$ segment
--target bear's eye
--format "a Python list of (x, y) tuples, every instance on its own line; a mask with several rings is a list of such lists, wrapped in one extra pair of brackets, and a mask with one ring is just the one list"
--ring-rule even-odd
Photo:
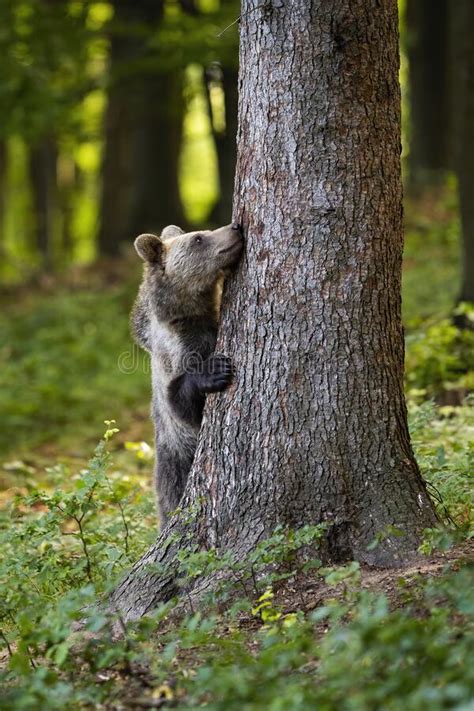
[(194, 242), (197, 244), (201, 244), (203, 240), (203, 239), (202, 235), (199, 234), (194, 237)]

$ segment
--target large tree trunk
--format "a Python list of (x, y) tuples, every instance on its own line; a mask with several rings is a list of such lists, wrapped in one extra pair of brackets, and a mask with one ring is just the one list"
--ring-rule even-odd
[[(210, 218), (213, 223), (219, 225), (226, 224), (232, 211), (232, 200), (236, 161), (236, 155), (238, 96), (238, 73), (236, 68), (222, 67), (217, 78), (220, 80), (224, 97), (225, 117), (225, 127), (223, 131), (216, 130), (214, 123), (211, 102), (209, 101), (211, 124), (213, 128), (213, 136), (217, 153), (219, 176), (219, 199), (213, 210)], [(206, 76), (209, 85), (215, 80), (216, 69), (211, 67)]]
[(462, 232), (462, 284), (459, 300), (474, 302), (474, 102), (474, 5), (472, 0), (456, 0), (452, 8), (452, 25), (453, 67), (456, 71), (453, 79), (454, 93), (453, 107), (455, 151), (455, 166), (458, 177)]
[(6, 193), (7, 187), (6, 183), (7, 169), (7, 144), (6, 140), (2, 138), (0, 141), (0, 257), (2, 261), (6, 258), (5, 243), (5, 227), (6, 205)]
[(156, 55), (155, 50), (148, 48), (146, 33), (159, 25), (163, 14), (163, 0), (116, 0), (114, 26), (111, 38), (110, 71), (112, 76), (105, 119), (105, 143), (102, 173), (102, 194), (99, 239), (99, 253), (113, 256), (119, 255), (122, 244), (127, 243), (140, 232), (158, 230), (168, 223), (183, 223), (183, 215), (178, 186), (178, 163), (181, 144), (182, 116), (182, 69), (160, 68), (159, 63), (165, 59)]
[[(415, 552), (423, 529), (437, 520), (410, 447), (403, 389), (403, 338), (400, 314), (400, 280), (402, 245), (397, 0), (299, 0), (293, 3), (242, 1), (238, 154), (234, 217), (244, 225), (248, 245), (242, 270), (226, 289), (218, 350), (234, 357), (237, 373), (235, 385), (224, 395), (209, 397), (198, 448), (182, 504), (199, 508), (192, 520), (172, 519), (156, 543), (116, 590), (112, 602), (129, 618), (141, 615), (176, 592), (172, 571), (164, 576), (144, 570), (149, 563), (170, 563), (178, 547), (190, 540), (199, 546), (230, 550), (240, 558), (280, 523), (295, 527), (323, 521), (330, 523), (326, 545), (333, 560), (352, 558), (374, 564), (395, 565)], [(381, 543), (373, 550), (366, 549), (377, 536)]]
[(409, 174), (411, 188), (416, 189), (439, 183), (452, 162), (450, 139), (450, 113), (448, 48), (449, 44), (448, 0), (407, 0), (407, 24), (410, 91), (410, 121), (411, 133), (410, 137)]

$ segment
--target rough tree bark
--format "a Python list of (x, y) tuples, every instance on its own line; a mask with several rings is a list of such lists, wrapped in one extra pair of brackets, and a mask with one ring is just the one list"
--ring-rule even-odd
[(449, 41), (448, 0), (408, 0), (406, 17), (407, 21), (410, 97), (410, 124), (411, 128), (409, 166), (410, 186), (415, 189), (438, 183), (445, 177), (445, 171), (452, 166), (452, 148), (450, 138), (450, 122)]
[[(169, 563), (186, 538), (203, 547), (215, 546), (243, 556), (279, 523), (297, 527), (310, 523), (330, 522), (326, 545), (334, 561), (352, 557), (372, 564), (395, 565), (416, 551), (422, 529), (437, 520), (410, 446), (403, 389), (403, 338), (400, 314), (402, 227), (400, 164), (400, 95), (398, 79), (398, 24), (396, 0), (297, 0), (291, 4), (278, 0), (246, 0), (242, 2), (238, 155), (234, 218), (244, 224), (247, 244), (243, 267), (226, 289), (218, 350), (234, 357), (237, 373), (235, 385), (225, 394), (209, 398), (198, 448), (182, 504), (198, 506), (199, 515), (191, 521), (172, 519), (156, 543), (119, 585), (111, 600), (127, 619), (142, 615), (177, 592), (172, 573), (163, 576), (146, 569), (149, 563)], [(366, 550), (378, 533), (383, 535), (378, 548)], [(402, 535), (392, 535), (394, 525)]]

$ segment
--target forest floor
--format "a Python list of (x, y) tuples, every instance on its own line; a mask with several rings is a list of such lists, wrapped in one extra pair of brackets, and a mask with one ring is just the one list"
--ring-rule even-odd
[[(360, 579), (356, 582), (357, 588), (375, 593), (384, 593), (392, 610), (406, 606), (407, 600), (423, 578), (434, 578), (444, 575), (447, 570), (455, 570), (464, 565), (474, 563), (474, 540), (470, 540), (454, 546), (447, 551), (439, 551), (427, 556), (422, 555), (396, 568), (377, 568), (364, 565), (360, 565)], [(326, 604), (328, 598), (344, 600), (350, 591), (345, 581), (330, 587), (322, 578), (306, 575), (298, 575), (295, 580), (282, 586), (275, 594), (276, 601), (287, 614), (298, 608), (308, 612)], [(323, 624), (322, 629), (328, 629)], [(298, 603), (295, 607), (295, 599)]]
[[(390, 612), (411, 607), (411, 617), (423, 621), (429, 614), (420, 597), (420, 587), (428, 579), (432, 580), (460, 570), (474, 563), (474, 541), (467, 541), (444, 552), (437, 552), (391, 570), (360, 566), (360, 577), (330, 585), (321, 576), (313, 574), (299, 574), (275, 588), (272, 609), (279, 611), (283, 618), (298, 614), (306, 616), (315, 611), (356, 599), (364, 589), (376, 596), (381, 594), (387, 601)], [(128, 711), (169, 707), (186, 708), (186, 691), (180, 687), (179, 678), (184, 668), (191, 679), (202, 664), (202, 651), (198, 645), (206, 646), (206, 641), (201, 638), (197, 644), (178, 649), (165, 677), (154, 673), (153, 665), (143, 656), (131, 661), (92, 672), (85, 662), (76, 671), (76, 683), (90, 684), (110, 688), (100, 708), (109, 711)], [(231, 623), (223, 617), (220, 621), (219, 644), (228, 637), (231, 645), (233, 632), (237, 629), (248, 654), (257, 658), (262, 644), (261, 634), (269, 625), (252, 611), (239, 614)], [(173, 616), (173, 622), (164, 621), (160, 629), (154, 632), (148, 650), (160, 656), (166, 648), (166, 643), (174, 628), (178, 628), (177, 616)], [(331, 623), (326, 617), (314, 624), (313, 634), (317, 642), (331, 630)], [(305, 665), (305, 673), (309, 673), (320, 663), (309, 655)], [(0, 670), (8, 667), (9, 655), (6, 649), (0, 655)], [(82, 642), (76, 641), (76, 652), (79, 660), (83, 653)], [(64, 672), (64, 680), (71, 674)], [(211, 633), (210, 644), (215, 642)], [(167, 639), (161, 641), (165, 631)], [(347, 622), (352, 617), (348, 611)], [(42, 663), (49, 663), (46, 657)]]
[[(422, 621), (430, 614), (423, 602), (420, 590), (425, 582), (440, 579), (467, 566), (474, 573), (474, 539), (455, 546), (447, 551), (425, 556), (394, 569), (378, 569), (361, 565), (358, 580), (343, 581), (330, 585), (318, 574), (300, 574), (276, 587), (272, 601), (272, 609), (279, 611), (283, 618), (310, 613), (328, 606), (344, 605), (347, 600), (354, 600), (365, 590), (386, 600), (390, 612), (410, 608), (410, 618)], [(175, 660), (166, 678), (155, 678), (151, 665), (140, 661), (125, 668), (100, 672), (96, 677), (96, 683), (113, 682), (115, 690), (103, 707), (109, 711), (130, 711), (141, 708), (148, 709), (179, 706), (186, 708), (186, 691), (179, 686), (179, 677), (183, 669), (192, 677), (202, 664), (202, 653), (196, 644), (177, 652)], [(249, 654), (258, 657), (262, 642), (258, 635), (269, 626), (252, 611), (248, 613), (241, 613), (230, 626), (225, 618), (221, 620), (220, 643), (228, 635), (231, 644), (232, 626), (242, 633), (245, 646)], [(313, 635), (318, 642), (331, 630), (331, 623), (326, 617), (313, 626)], [(319, 664), (318, 659), (308, 656), (304, 672), (309, 673)], [(157, 654), (161, 654), (167, 645), (159, 640), (162, 630), (154, 634)], [(176, 617), (173, 622), (164, 624), (168, 634), (176, 624)], [(463, 615), (458, 615), (458, 621), (464, 622)], [(347, 622), (352, 617), (348, 611)], [(474, 584), (474, 574), (470, 577)]]

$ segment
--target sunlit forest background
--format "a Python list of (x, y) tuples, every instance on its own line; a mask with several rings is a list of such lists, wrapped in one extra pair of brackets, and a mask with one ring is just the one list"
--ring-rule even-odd
[[(11, 0), (0, 4), (0, 471), (1, 547), (6, 556), (1, 568), (0, 643), (19, 634), (25, 645), (9, 650), (17, 673), (36, 680), (19, 693), (18, 708), (55, 708), (51, 688), (59, 695), (59, 679), (42, 678), (30, 657), (37, 644), (59, 645), (55, 636), (39, 642), (25, 620), (41, 620), (46, 604), (83, 582), (103, 591), (111, 575), (130, 565), (154, 538), (155, 518), (151, 479), (152, 431), (149, 416), (150, 385), (147, 359), (132, 345), (127, 321), (141, 275), (141, 265), (133, 249), (133, 239), (141, 232), (158, 231), (170, 223), (186, 227), (210, 227), (231, 222), (237, 119), (238, 22), (240, 3), (235, 0)], [(472, 521), (474, 334), (474, 23), (470, 0), (400, 0), (403, 161), (406, 242), (403, 275), (403, 309), (406, 338), (406, 389), (414, 444), (420, 465), (440, 509), (465, 533)], [(86, 488), (87, 477), (106, 464), (86, 464), (108, 420), (113, 437), (114, 463), (102, 488)], [(80, 557), (83, 540), (70, 535), (84, 491), (95, 504), (87, 509), (89, 558)], [(126, 550), (120, 556), (125, 531)]]
[(119, 383), (116, 374), (119, 355), (130, 348), (127, 320), (139, 271), (138, 260), (131, 255), (134, 237), (141, 232), (157, 230), (172, 222), (184, 227), (225, 224), (231, 220), (237, 107), (238, 29), (234, 23), (239, 14), (238, 2), (166, 2), (153, 0), (106, 2), (58, 2), (38, 1), (9, 3), (2, 9), (0, 45), (3, 58), (0, 78), (2, 115), (0, 141), (0, 270), (6, 306), (1, 332), (6, 336), (3, 400), (4, 424), (0, 438), (7, 450), (21, 441), (30, 444), (62, 437), (74, 425), (101, 423), (103, 415), (134, 409), (146, 400), (146, 380), (141, 372), (132, 372)]
[(2, 139), (1, 154), (3, 278), (8, 281), (24, 280), (39, 270), (57, 271), (72, 264), (89, 264), (102, 255), (116, 256), (124, 252), (136, 230), (154, 227), (172, 219), (185, 225), (227, 219), (231, 203), (237, 100), (237, 31), (235, 25), (221, 36), (220, 32), (238, 16), (238, 3), (205, 0), (199, 4), (171, 2), (44, 2), (11, 2), (2, 16)]

